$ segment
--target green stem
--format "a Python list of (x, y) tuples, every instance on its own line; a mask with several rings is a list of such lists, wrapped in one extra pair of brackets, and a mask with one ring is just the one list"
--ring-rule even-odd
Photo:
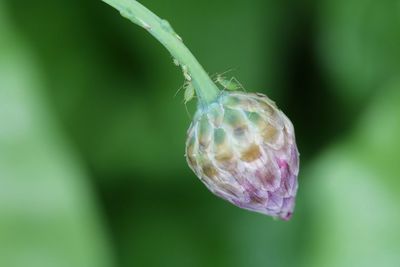
[(134, 23), (144, 28), (166, 47), (173, 57), (183, 69), (186, 79), (190, 79), (196, 91), (196, 93), (199, 99), (199, 104), (203, 106), (215, 100), (219, 94), (219, 89), (211, 79), (187, 47), (183, 44), (182, 40), (175, 32), (168, 22), (160, 18), (138, 2), (134, 0), (101, 0), (116, 9), (125, 17)]

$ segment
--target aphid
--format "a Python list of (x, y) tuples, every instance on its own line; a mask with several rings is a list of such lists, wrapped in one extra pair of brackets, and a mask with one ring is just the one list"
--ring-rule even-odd
[(193, 99), (195, 95), (195, 91), (194, 87), (192, 83), (188, 81), (186, 81), (184, 85), (184, 104), (188, 103), (189, 101)]
[(179, 61), (175, 58), (173, 58), (173, 63), (175, 66), (179, 66), (180, 65)]
[(229, 80), (225, 78), (225, 77), (220, 74), (218, 74), (215, 79), (215, 82), (219, 83), (223, 88), (232, 91), (237, 90), (241, 88), (243, 88), (240, 83), (239, 83), (235, 77), (233, 77), (230, 79)]
[(184, 76), (187, 81), (191, 81), (192, 79), (189, 73), (188, 69), (186, 65), (182, 65), (182, 71)]
[(185, 82), (178, 90), (175, 95), (176, 96), (182, 88), (183, 90), (184, 88), (184, 103), (186, 110), (187, 113), (190, 118), (191, 116), (191, 114), (190, 114), (186, 105), (188, 102), (192, 100), (195, 96), (195, 90), (193, 85), (192, 82), (188, 81), (185, 81)]
[(185, 81), (183, 85), (176, 91), (174, 98), (183, 88), (184, 90), (184, 104), (186, 104), (191, 100), (193, 99), (195, 95), (195, 91), (194, 87), (192, 83), (188, 81)]

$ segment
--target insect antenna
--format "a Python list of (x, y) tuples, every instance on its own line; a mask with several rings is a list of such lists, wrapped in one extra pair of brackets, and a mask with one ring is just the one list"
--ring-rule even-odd
[[(183, 101), (187, 115), (190, 120), (192, 117), (192, 115), (189, 110), (187, 104), (188, 102), (184, 100)], [(192, 97), (195, 98), (197, 98), (197, 96)]]
[(215, 73), (210, 76), (214, 81), (214, 79), (216, 76), (221, 76), (227, 73), (234, 71), (236, 71), (236, 68), (231, 68), (221, 73)]
[(178, 89), (174, 95), (174, 99), (178, 94), (185, 86), (185, 81)]

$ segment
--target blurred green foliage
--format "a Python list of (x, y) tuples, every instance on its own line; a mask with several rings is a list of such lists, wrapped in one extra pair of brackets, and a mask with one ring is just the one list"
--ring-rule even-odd
[[(247, 90), (268, 93), (294, 122), (302, 160), (299, 193), (295, 215), (290, 222), (282, 222), (241, 210), (212, 196), (189, 170), (183, 156), (186, 130), (190, 122), (180, 95), (173, 97), (184, 81), (165, 49), (142, 30), (99, 1), (37, 1), (7, 0), (0, 3), (0, 266), (86, 266), (211, 266), (397, 266), (400, 261), (399, 209), (400, 169), (398, 152), (400, 148), (400, 3), (394, 0), (374, 1), (349, 0), (296, 3), (285, 1), (207, 1), (147, 0), (141, 2), (159, 15), (168, 19), (206, 69), (212, 74), (234, 68), (233, 74), (243, 83)], [(188, 111), (195, 111), (193, 102)]]

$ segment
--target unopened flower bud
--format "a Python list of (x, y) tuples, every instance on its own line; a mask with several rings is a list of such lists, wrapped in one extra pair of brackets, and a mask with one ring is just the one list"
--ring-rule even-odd
[(292, 216), (298, 184), (297, 179), (299, 168), (299, 154), (296, 146), (294, 130), (291, 122), (266, 95), (238, 92), (224, 92), (217, 100), (204, 107), (199, 108), (188, 131), (188, 137), (186, 145), (186, 158), (190, 167), (211, 192), (239, 207), (287, 220)]

